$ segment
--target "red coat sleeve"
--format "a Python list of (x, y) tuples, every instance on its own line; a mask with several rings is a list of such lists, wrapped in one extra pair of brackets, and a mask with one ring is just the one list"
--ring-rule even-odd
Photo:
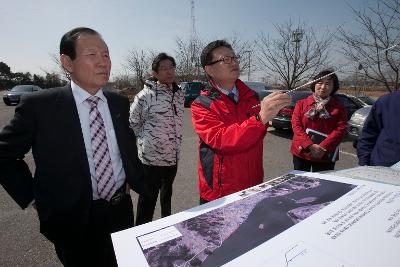
[(296, 146), (300, 146), (304, 149), (313, 144), (313, 142), (310, 137), (306, 134), (306, 129), (303, 125), (302, 121), (302, 117), (303, 117), (305, 112), (304, 107), (306, 103), (304, 100), (301, 100), (296, 103), (292, 116), (292, 126), (294, 138), (296, 138)]

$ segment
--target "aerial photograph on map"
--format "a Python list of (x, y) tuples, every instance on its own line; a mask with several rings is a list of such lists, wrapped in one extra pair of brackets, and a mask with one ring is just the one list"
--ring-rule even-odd
[(174, 239), (143, 250), (145, 256), (149, 266), (180, 266), (184, 267), (205, 266), (220, 266), (251, 250), (315, 213), (355, 188), (355, 185), (298, 175), (288, 174), (261, 185), (254, 189), (242, 192), (241, 199), (211, 211), (173, 225), (181, 233), (180, 237)]

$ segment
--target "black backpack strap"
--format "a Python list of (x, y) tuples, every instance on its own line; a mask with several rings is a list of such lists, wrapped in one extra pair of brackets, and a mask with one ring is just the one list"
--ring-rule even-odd
[(209, 110), (212, 102), (220, 97), (220, 94), (216, 89), (212, 88), (207, 88), (207, 91), (209, 91), (209, 94), (207, 95), (200, 95), (193, 101), (199, 103), (203, 106)]

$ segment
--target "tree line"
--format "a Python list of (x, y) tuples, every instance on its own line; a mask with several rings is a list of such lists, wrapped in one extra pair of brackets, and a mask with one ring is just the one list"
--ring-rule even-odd
[(67, 81), (63, 80), (58, 73), (54, 72), (46, 72), (44, 76), (36, 74), (32, 74), (29, 72), (12, 72), (10, 67), (4, 62), (0, 62), (0, 89), (9, 89), (17, 85), (30, 84), (36, 85), (42, 88), (47, 88), (58, 87), (64, 85)]
[[(355, 21), (350, 22), (356, 31), (349, 30), (344, 25), (334, 30), (326, 29), (322, 34), (318, 34), (305, 23), (294, 23), (290, 20), (287, 22), (274, 24), (275, 33), (260, 32), (254, 40), (244, 40), (237, 34), (225, 39), (232, 44), (235, 51), (240, 58), (241, 74), (249, 80), (254, 80), (255, 72), (259, 80), (272, 84), (276, 84), (284, 88), (292, 89), (308, 82), (312, 76), (324, 68), (330, 68), (345, 76), (342, 80), (352, 87), (366, 84), (383, 87), (388, 91), (398, 90), (400, 83), (400, 0), (378, 0), (373, 3), (357, 9), (350, 6)], [(204, 46), (211, 41), (196, 35), (189, 38), (176, 37), (175, 42), (174, 56), (177, 64), (176, 72), (178, 81), (206, 80), (200, 64), (200, 55)], [(145, 79), (151, 75), (151, 64), (157, 52), (153, 50), (132, 48), (128, 51), (123, 65), (125, 72), (114, 76), (110, 86), (120, 89), (127, 88), (137, 91), (141, 89)], [(46, 88), (62, 85), (68, 80), (56, 56), (52, 55), (52, 59), (61, 69), (51, 73), (47, 73), (43, 76), (28, 73), (12, 73), (9, 68), (4, 62), (0, 62), (0, 88), (9, 88), (13, 85), (20, 84), (34, 84)], [(335, 61), (338, 56), (348, 61), (342, 65)]]

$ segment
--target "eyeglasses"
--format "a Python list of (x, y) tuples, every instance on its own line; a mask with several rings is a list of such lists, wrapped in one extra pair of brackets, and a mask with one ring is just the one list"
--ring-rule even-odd
[(231, 61), (239, 62), (240, 58), (240, 56), (236, 56), (236, 55), (234, 56), (225, 56), (215, 61), (210, 62), (208, 65), (212, 65), (217, 63), (220, 62), (224, 62), (224, 64), (230, 64), (233, 62)]
[(163, 67), (159, 67), (158, 71), (165, 71), (170, 70), (174, 70), (177, 68), (174, 66), (170, 66), (166, 67), (162, 66)]

